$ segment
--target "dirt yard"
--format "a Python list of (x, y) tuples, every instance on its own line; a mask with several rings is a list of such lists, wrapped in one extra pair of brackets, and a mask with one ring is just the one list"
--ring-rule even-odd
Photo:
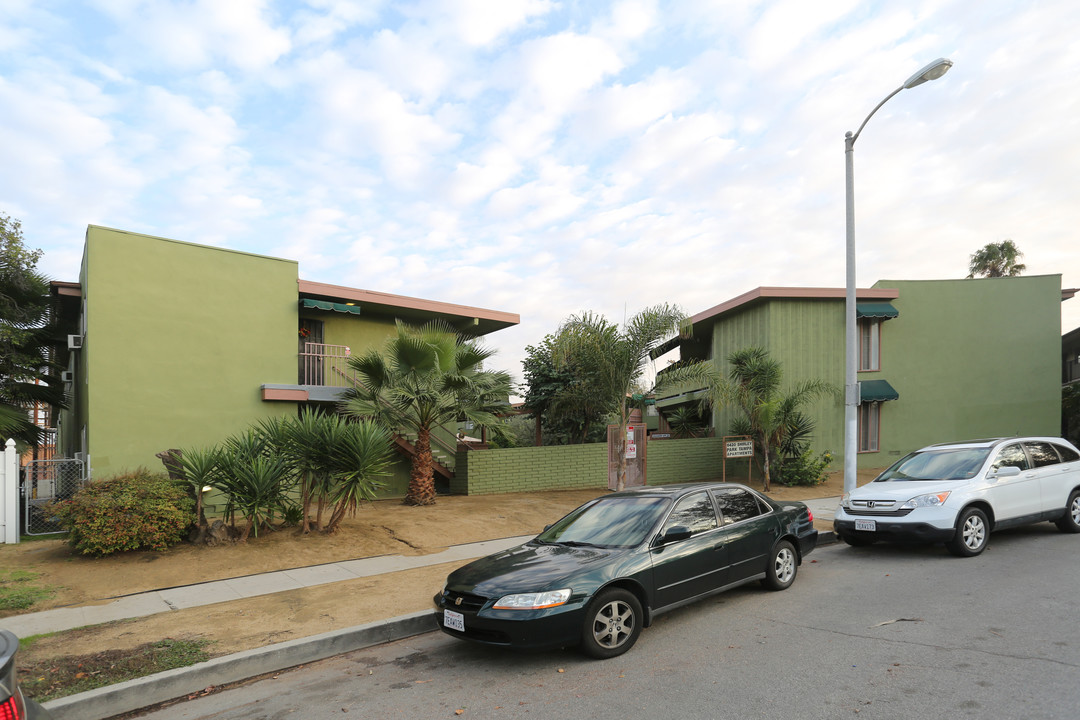
[[(372, 556), (430, 554), (456, 544), (534, 533), (600, 492), (595, 491), (569, 491), (504, 495), (440, 497), (433, 507), (406, 507), (398, 501), (380, 501), (365, 506), (334, 535), (302, 535), (294, 528), (266, 534), (242, 544), (213, 547), (180, 546), (164, 552), (133, 552), (101, 559), (75, 555), (61, 540), (47, 540), (0, 547), (0, 567), (38, 573), (35, 584), (54, 587), (55, 595), (28, 610), (37, 611), (61, 606), (98, 604), (126, 594), (278, 570)], [(431, 599), (455, 564), (447, 564), (167, 613), (40, 637), (20, 655), (21, 664), (109, 649), (121, 650), (164, 638), (210, 640), (209, 652), (216, 656), (432, 608)], [(825, 484), (812, 488), (773, 487), (769, 495), (779, 501), (838, 496), (843, 486), (838, 472)], [(868, 472), (860, 484), (874, 476)]]

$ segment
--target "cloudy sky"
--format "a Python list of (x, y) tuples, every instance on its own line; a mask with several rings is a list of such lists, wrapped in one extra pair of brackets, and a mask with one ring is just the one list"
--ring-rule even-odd
[[(987, 243), (1011, 239), (1022, 249), (1029, 274), (1061, 274), (1064, 287), (1080, 287), (1080, 41), (1080, 4), (1075, 0), (745, 1), (427, 0), (180, 0), (0, 0), (0, 211), (22, 220), (28, 245), (46, 250), (40, 267), (55, 279), (76, 280), (85, 227), (94, 224), (298, 260), (305, 279), (520, 313), (521, 326), (491, 336), (503, 367), (519, 375), (524, 350), (574, 312), (595, 311), (617, 322), (648, 305), (671, 301), (692, 314), (761, 285), (840, 286), (844, 285), (844, 136), (915, 70), (941, 56), (956, 64), (944, 78), (900, 93), (878, 112), (857, 141), (855, 156), (858, 281), (965, 277), (970, 253)], [(1064, 330), (1080, 326), (1080, 297), (1062, 305)]]

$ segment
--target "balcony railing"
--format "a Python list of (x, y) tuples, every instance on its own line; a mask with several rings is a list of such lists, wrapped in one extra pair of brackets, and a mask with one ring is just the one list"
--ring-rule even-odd
[(329, 387), (350, 387), (355, 374), (348, 368), (348, 362), (351, 352), (349, 346), (306, 342), (299, 358), (299, 384)]

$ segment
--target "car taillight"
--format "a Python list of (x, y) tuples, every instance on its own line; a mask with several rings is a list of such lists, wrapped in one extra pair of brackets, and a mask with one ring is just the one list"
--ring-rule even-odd
[(813, 523), (814, 519), (812, 511), (808, 509), (807, 511), (808, 515), (808, 518), (809, 522)]
[(0, 703), (0, 720), (22, 720), (26, 717), (25, 712), (20, 696), (17, 694)]

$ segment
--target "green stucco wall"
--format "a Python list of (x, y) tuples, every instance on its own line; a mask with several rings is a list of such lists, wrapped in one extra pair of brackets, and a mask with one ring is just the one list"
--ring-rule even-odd
[(882, 444), (892, 458), (929, 443), (985, 437), (1020, 435), (1057, 435), (1060, 430), (1060, 325), (1061, 281), (1059, 275), (942, 281), (880, 281), (875, 287), (898, 288), (900, 295), (893, 303), (901, 315), (882, 325), (882, 372), (860, 374), (862, 380), (876, 375), (888, 380), (900, 394), (900, 399), (882, 405)]
[(306, 309), (301, 311), (302, 317), (322, 321), (324, 325), (324, 342), (328, 344), (349, 346), (356, 355), (372, 349), (382, 350), (387, 339), (396, 335), (395, 319), (384, 316), (354, 315), (330, 311), (315, 311)]
[[(1060, 275), (1009, 278), (878, 282), (874, 288), (897, 288), (899, 297), (891, 301), (900, 316), (881, 323), (881, 371), (859, 373), (859, 381), (886, 379), (898, 392), (901, 398), (881, 404), (880, 451), (859, 454), (858, 467), (886, 467), (907, 452), (935, 442), (1021, 434), (1058, 434), (1060, 423)], [(817, 378), (842, 388), (844, 373), (844, 300), (772, 298), (724, 316), (712, 325), (712, 360), (726, 373), (729, 352), (754, 345), (766, 347), (783, 366), (785, 389), (802, 380)], [(843, 465), (843, 405), (839, 397), (822, 398), (807, 409), (818, 425), (813, 444), (815, 451), (831, 451), (836, 469)], [(717, 413), (714, 426), (718, 435), (727, 431), (734, 410), (726, 409)]]
[(202, 447), (217, 443), (266, 416), (295, 413), (295, 403), (261, 401), (261, 383), (295, 383), (297, 374), (297, 263), (92, 226), (88, 229), (81, 282), (86, 305), (86, 333), (82, 353), (87, 399), (84, 417), (94, 476), (99, 478), (142, 465), (156, 470), (162, 466), (154, 454), (168, 448)]

